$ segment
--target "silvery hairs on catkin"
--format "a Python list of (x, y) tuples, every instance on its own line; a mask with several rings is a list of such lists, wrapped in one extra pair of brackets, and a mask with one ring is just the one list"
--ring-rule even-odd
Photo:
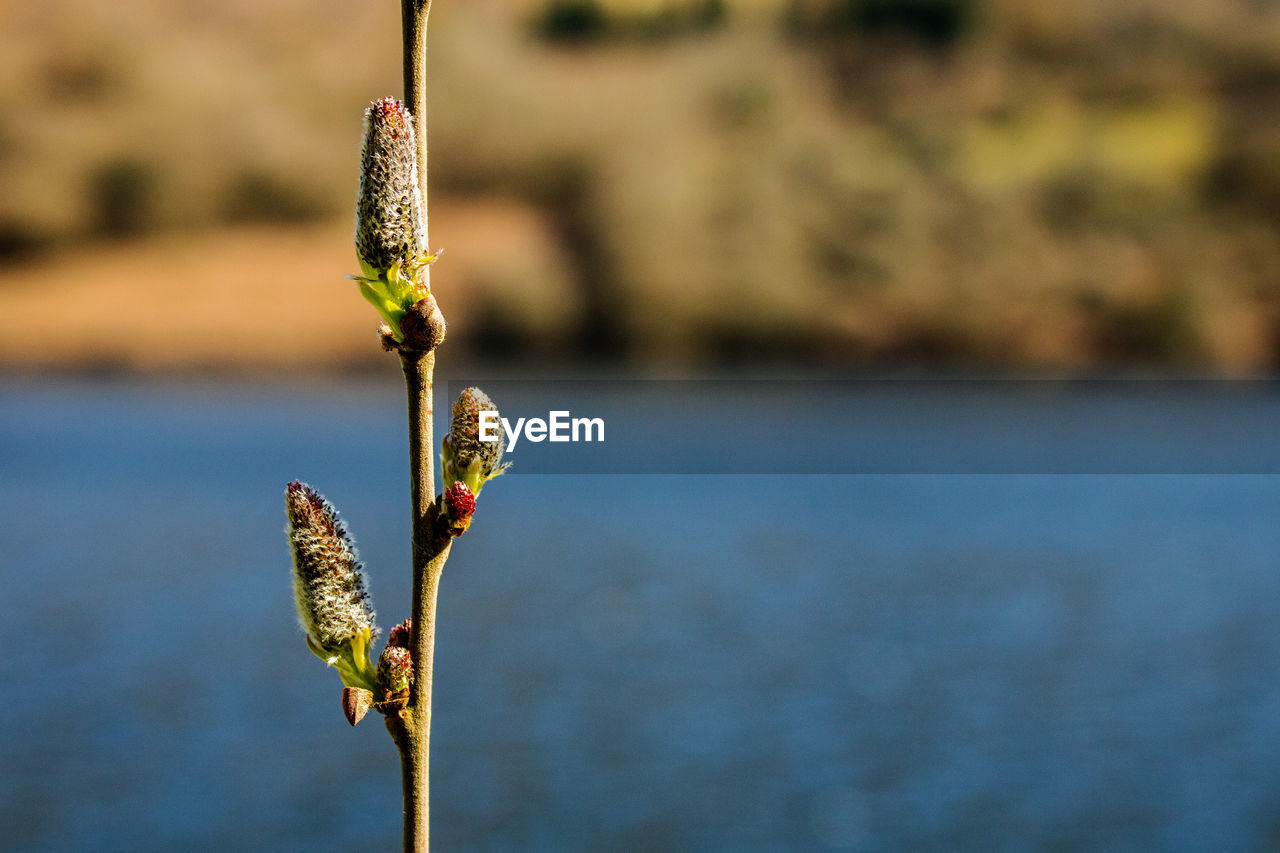
[(356, 245), (358, 257), (374, 270), (385, 271), (396, 265), (411, 269), (427, 255), (422, 198), (417, 175), (415, 136), (411, 114), (398, 100), (389, 97), (373, 102), (365, 112), (361, 168), (356, 217)]
[(470, 387), (463, 390), (454, 404), (449, 438), (456, 468), (464, 472), (474, 458), (480, 458), (482, 465), (482, 474), (486, 479), (502, 471), (501, 461), (506, 443), (505, 430), (500, 420), (493, 426), (497, 436), (497, 441), (481, 442), (479, 435), (480, 427), (479, 423), (481, 412), (498, 410), (492, 400), (480, 388)]
[(364, 630), (376, 637), (375, 614), (366, 588), (363, 569), (352, 541), (335, 508), (316, 491), (303, 483), (293, 482), (286, 489), (286, 507), (289, 524), (288, 531), (294, 563), (294, 589), (300, 622), (317, 646), (329, 652), (335, 652), (346, 642)]

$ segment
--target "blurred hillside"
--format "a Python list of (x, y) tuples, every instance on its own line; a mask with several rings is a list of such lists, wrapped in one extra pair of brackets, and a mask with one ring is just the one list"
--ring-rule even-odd
[[(766, 359), (846, 365), (901, 363), (1074, 367), (1151, 364), (1250, 370), (1280, 363), (1280, 0), (471, 0), (439, 2), (431, 14), (431, 235), (446, 250), (432, 281), (451, 324), (450, 345), (500, 357), (581, 357), (700, 363)], [(355, 269), (348, 219), (355, 190), (360, 112), (370, 99), (399, 91), (398, 4), (303, 0), (86, 4), (70, 0), (0, 1), (0, 365), (139, 368), (296, 366), (303, 333), (325, 342), (324, 366), (377, 360), (373, 315), (342, 277)]]

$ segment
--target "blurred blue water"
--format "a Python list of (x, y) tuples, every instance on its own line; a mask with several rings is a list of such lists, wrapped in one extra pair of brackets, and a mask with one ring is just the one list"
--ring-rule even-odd
[[(1122, 476), (594, 477), (510, 476), (485, 489), (476, 523), (449, 560), (441, 594), (433, 749), (433, 839), (437, 850), (1266, 850), (1280, 846), (1280, 531), (1280, 478), (1273, 476)], [(376, 716), (350, 730), (338, 709), (338, 680), (307, 652), (293, 618), (282, 508), (284, 482), (302, 477), (338, 504), (360, 541), (385, 629), (407, 613), (404, 411), (393, 382), (308, 389), (11, 383), (0, 386), (0, 787), (0, 836), (5, 850), (392, 850), (399, 844), (397, 757)]]

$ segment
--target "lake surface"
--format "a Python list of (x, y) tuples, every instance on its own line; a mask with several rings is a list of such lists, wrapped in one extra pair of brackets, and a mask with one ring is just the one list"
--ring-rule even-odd
[[(491, 483), (444, 573), (438, 632), (432, 791), (433, 842), (439, 851), (1137, 850), (1257, 851), (1280, 845), (1280, 475), (987, 473), (842, 476), (511, 475)], [(0, 764), (0, 832), (6, 851), (385, 851), (399, 848), (399, 762), (376, 714), (352, 731), (339, 711), (339, 680), (305, 649), (293, 612), (283, 510), (284, 483), (303, 478), (336, 503), (359, 540), (384, 630), (408, 614), (407, 521), (403, 402), (398, 384), (380, 381), (307, 387), (64, 382), (0, 384)], [(1019, 437), (1031, 443), (1044, 423), (988, 425), (969, 409), (946, 434), (993, 459)], [(903, 444), (902, 423), (870, 411), (833, 418), (831, 440)], [(1099, 400), (1094, 436), (1112, 446), (1141, 446), (1152, 419), (1115, 419), (1113, 398)], [(1280, 403), (1251, 397), (1240, 416), (1251, 426), (1231, 442), (1270, 452)], [(1204, 432), (1175, 432), (1175, 458), (1196, 459)], [(1221, 399), (1183, 402), (1207, 424), (1223, 418)], [(685, 411), (659, 401), (648, 410), (656, 430)], [(731, 421), (748, 433), (761, 411), (756, 401)], [(1087, 429), (1062, 453), (1090, 453)], [(943, 398), (928, 413), (946, 420), (950, 404)], [(669, 449), (696, 459), (698, 446)]]

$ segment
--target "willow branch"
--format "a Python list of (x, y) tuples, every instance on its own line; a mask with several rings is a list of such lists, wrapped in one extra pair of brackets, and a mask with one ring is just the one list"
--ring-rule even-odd
[[(407, 707), (386, 720), (401, 755), (404, 810), (403, 850), (407, 853), (426, 853), (429, 849), (429, 763), (432, 683), (436, 606), (441, 572), (449, 554), (451, 539), (447, 533), (441, 534), (434, 506), (434, 445), (432, 425), (432, 388), (434, 353), (402, 349), (401, 356), (407, 391), (412, 519), (412, 627), (410, 643), (416, 673)], [(422, 198), (423, 231), (425, 235), (427, 215), (426, 40), (430, 0), (402, 0), (402, 12), (405, 102), (415, 121), (417, 172)], [(429, 268), (424, 268), (422, 284), (429, 287)]]
[(430, 8), (430, 0), (401, 0), (403, 40), (403, 58), (404, 102), (414, 117), (418, 175), (422, 201), (423, 234), (427, 235), (427, 112), (426, 89), (427, 25)]
[(410, 642), (416, 671), (407, 708), (387, 719), (388, 728), (400, 751), (404, 809), (403, 850), (407, 853), (427, 853), (429, 846), (429, 764), (433, 665), (437, 599), (441, 573), (449, 554), (452, 539), (438, 521), (434, 503), (431, 381), (435, 354), (404, 350), (401, 355), (407, 390), (411, 479), (412, 533), (412, 629)]

